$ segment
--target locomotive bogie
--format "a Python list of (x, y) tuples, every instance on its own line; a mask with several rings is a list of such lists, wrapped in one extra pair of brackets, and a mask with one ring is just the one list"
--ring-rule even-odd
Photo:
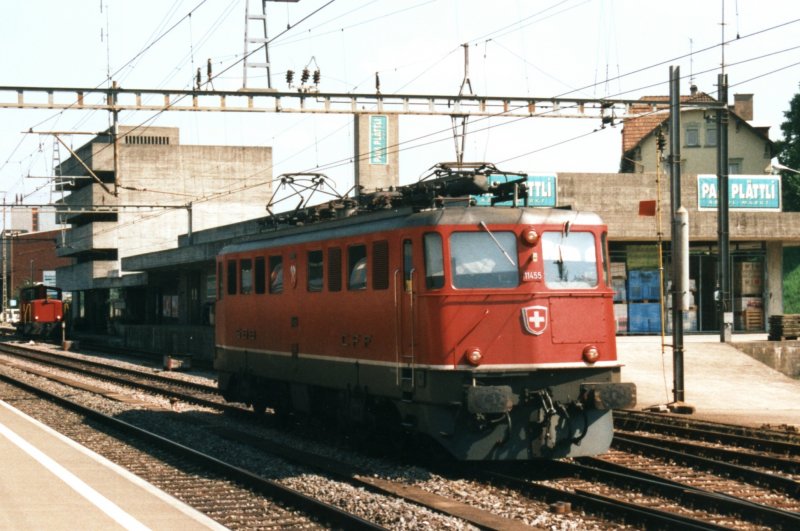
[(458, 459), (520, 459), (590, 455), (604, 452), (611, 440), (611, 407), (630, 407), (636, 398), (634, 385), (621, 383), (616, 351), (611, 288), (608, 282), (604, 226), (595, 215), (551, 210), (458, 207), (424, 212), (396, 211), (366, 221), (357, 218), (280, 232), (264, 240), (224, 248), (218, 259), (217, 346), (215, 361), (221, 392), (229, 399), (279, 411), (318, 414), (397, 427), (432, 437)]

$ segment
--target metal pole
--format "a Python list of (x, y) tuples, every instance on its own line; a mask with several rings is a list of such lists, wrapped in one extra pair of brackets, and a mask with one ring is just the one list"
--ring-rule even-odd
[(0, 242), (2, 246), (2, 309), (5, 312), (8, 308), (8, 280), (7, 273), (6, 232), (5, 224), (6, 212), (6, 205), (5, 196), (4, 194), (2, 212), (3, 216), (2, 225), (2, 232), (0, 235)]
[(116, 90), (118, 87), (116, 81), (112, 81), (112, 89), (111, 98), (113, 122), (113, 129), (112, 133), (113, 137), (113, 151), (114, 173), (114, 195), (117, 196), (119, 191), (120, 182), (119, 168), (120, 164), (119, 163), (119, 112), (116, 108), (117, 102), (117, 94)]
[(682, 403), (684, 399), (684, 374), (683, 357), (684, 353), (682, 307), (682, 289), (680, 285), (682, 276), (681, 266), (682, 262), (681, 254), (679, 221), (677, 213), (681, 206), (680, 131), (680, 70), (678, 66), (670, 67), (670, 149), (671, 189), (671, 209), (670, 213), (671, 227), (672, 269), (672, 287), (673, 363), (673, 394), (675, 403)]
[(717, 161), (718, 217), (719, 278), (719, 299), (718, 303), (720, 322), (720, 342), (731, 342), (733, 322), (731, 291), (729, 224), (729, 174), (728, 147), (728, 128), (729, 118), (727, 105), (728, 93), (728, 85), (727, 74), (718, 74), (718, 99), (722, 105), (716, 113), (716, 122), (718, 134)]

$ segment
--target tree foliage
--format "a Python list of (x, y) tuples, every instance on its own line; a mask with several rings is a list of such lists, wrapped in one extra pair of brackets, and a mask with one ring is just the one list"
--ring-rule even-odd
[[(786, 167), (796, 169), (800, 168), (800, 93), (794, 95), (790, 103), (790, 109), (784, 113), (786, 120), (780, 125), (784, 138), (776, 143), (777, 156), (780, 163)], [(784, 170), (782, 171), (783, 211), (800, 211), (800, 174)]]

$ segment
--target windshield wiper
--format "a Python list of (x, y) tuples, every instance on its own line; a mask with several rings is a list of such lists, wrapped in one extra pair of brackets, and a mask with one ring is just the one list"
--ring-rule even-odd
[(516, 263), (496, 238), (482, 219), (479, 223), (480, 227), (484, 229), (494, 242), (498, 248), (508, 260), (512, 266), (516, 267)]

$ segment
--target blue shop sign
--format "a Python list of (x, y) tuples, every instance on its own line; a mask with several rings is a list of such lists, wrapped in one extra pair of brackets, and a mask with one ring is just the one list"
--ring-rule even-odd
[[(781, 211), (781, 181), (780, 176), (766, 175), (729, 175), (728, 180), (729, 208), (737, 210)], [(698, 210), (716, 210), (718, 203), (717, 175), (698, 175)]]
[(388, 134), (387, 129), (387, 115), (371, 115), (369, 123), (369, 132), (370, 164), (376, 164), (385, 165), (388, 163), (387, 158), (387, 146), (388, 142), (387, 138)]
[[(539, 175), (527, 175), (528, 201), (528, 206), (533, 207), (555, 207), (557, 198), (557, 174), (543, 174)], [(521, 178), (517, 175), (496, 174), (489, 177), (489, 182), (492, 184), (511, 181)], [(492, 194), (485, 194), (474, 197), (475, 201), (478, 206), (490, 206)], [(505, 206), (511, 206), (511, 201), (498, 202), (494, 205)], [(524, 197), (520, 197), (517, 202), (517, 206), (524, 206)]]

